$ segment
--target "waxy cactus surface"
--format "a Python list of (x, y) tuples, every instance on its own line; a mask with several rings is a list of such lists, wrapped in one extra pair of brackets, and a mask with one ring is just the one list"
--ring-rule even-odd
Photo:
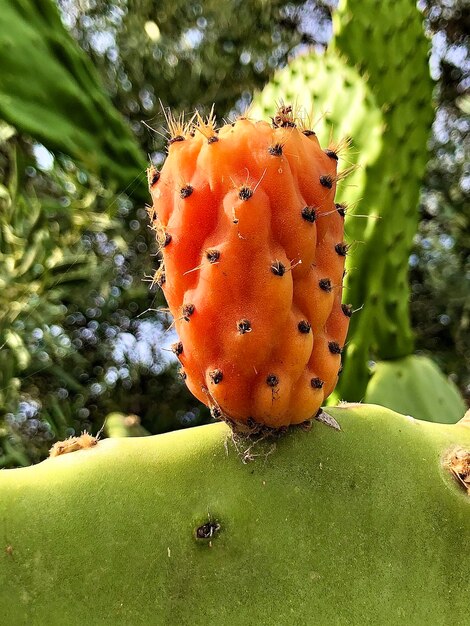
[[(314, 420), (310, 433), (294, 429), (273, 443), (265, 440), (253, 448), (252, 437), (237, 452), (231, 442), (232, 431), (221, 423), (149, 437), (126, 437), (101, 441), (94, 447), (56, 456), (36, 466), (0, 472), (0, 601), (2, 626), (186, 626), (327, 626), (468, 626), (470, 583), (470, 421), (450, 425), (422, 422), (370, 404), (326, 409), (341, 424), (341, 433)], [(244, 466), (238, 455), (247, 445), (258, 458)]]
[(162, 250), (163, 262), (156, 276), (172, 312), (180, 340), (172, 348), (182, 364), (181, 373), (192, 393), (212, 409), (213, 415), (237, 423), (274, 428), (300, 423), (312, 417), (336, 385), (351, 309), (342, 302), (342, 283), (347, 245), (344, 240), (344, 207), (335, 203), (338, 157), (335, 149), (322, 150), (315, 134), (297, 118), (291, 107), (281, 106), (271, 123), (243, 118), (217, 129), (213, 117), (187, 124), (170, 119), (169, 155), (160, 173), (153, 166), (149, 170), (149, 183), (153, 201), (149, 214)]

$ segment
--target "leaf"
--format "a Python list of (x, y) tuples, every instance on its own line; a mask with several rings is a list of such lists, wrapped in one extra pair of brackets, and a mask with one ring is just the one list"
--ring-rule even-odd
[(146, 161), (128, 127), (102, 88), (97, 72), (88, 58), (67, 32), (60, 19), (57, 9), (51, 0), (0, 0), (0, 57), (2, 70), (0, 74), (0, 116), (21, 131), (30, 134), (50, 150), (62, 152), (78, 160), (95, 173), (113, 178), (121, 185), (127, 185), (144, 172)]

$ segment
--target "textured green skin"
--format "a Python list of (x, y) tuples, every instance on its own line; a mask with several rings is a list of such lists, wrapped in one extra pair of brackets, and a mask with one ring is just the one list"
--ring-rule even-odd
[[(0, 472), (0, 535), (5, 547), (0, 556), (0, 604), (5, 625), (151, 624), (362, 625), (468, 624), (470, 516), (470, 498), (441, 464), (441, 456), (454, 444), (470, 449), (470, 426), (446, 425), (415, 421), (381, 407), (356, 405), (327, 409), (341, 423), (341, 433), (316, 421), (309, 433), (297, 428), (278, 440), (274, 453), (244, 466), (230, 443), (227, 451), (224, 444), (231, 431), (222, 423), (145, 438), (108, 439), (94, 448), (50, 459), (36, 466)], [(211, 543), (195, 539), (194, 529), (208, 521), (208, 515), (222, 527)]]
[[(426, 144), (433, 118), (432, 87), (428, 65), (429, 42), (424, 36), (421, 15), (412, 0), (343, 0), (335, 16), (335, 38), (324, 58), (312, 55), (298, 59), (279, 74), (258, 100), (262, 109), (273, 109), (275, 100), (297, 101), (309, 111), (313, 104), (317, 116), (328, 112), (315, 128), (323, 142), (332, 132), (336, 140), (345, 134), (353, 137), (353, 146), (343, 165), (358, 161), (362, 169), (340, 186), (339, 198), (353, 204), (360, 200), (357, 213), (371, 216), (368, 220), (350, 217), (346, 221), (347, 240), (355, 243), (349, 253), (345, 300), (363, 310), (352, 317), (343, 372), (338, 388), (340, 397), (350, 400), (363, 399), (369, 376), (367, 362), (372, 353), (378, 360), (404, 357), (413, 351), (413, 337), (409, 313), (408, 259), (418, 220), (417, 208), (420, 184), (427, 160)], [(325, 65), (331, 69), (325, 78)]]
[(454, 423), (462, 418), (466, 410), (466, 406), (456, 386), (444, 376), (435, 363), (429, 358), (415, 355), (411, 355), (402, 359), (378, 362), (374, 368), (374, 372), (368, 385), (365, 397), (365, 402), (385, 406), (406, 415), (412, 415), (419, 419), (443, 423)]
[(122, 186), (132, 182), (135, 177), (144, 173), (146, 161), (130, 130), (105, 93), (97, 73), (91, 62), (62, 25), (57, 8), (52, 0), (0, 0), (0, 116), (21, 131), (31, 135), (50, 149), (63, 152), (83, 163), (90, 171), (113, 178)]
[[(349, 380), (355, 370), (368, 354), (364, 349), (369, 334), (374, 335), (370, 346), (379, 359), (401, 358), (413, 352), (413, 337), (409, 312), (408, 259), (418, 222), (418, 202), (420, 185), (428, 157), (427, 142), (433, 118), (432, 85), (428, 67), (429, 42), (423, 32), (422, 17), (413, 0), (349, 0), (341, 5), (338, 19), (340, 26), (335, 41), (336, 47), (368, 80), (383, 114), (386, 127), (380, 156), (367, 173), (367, 182), (361, 204), (368, 212), (375, 211), (383, 218), (374, 222), (364, 245), (359, 247), (353, 262), (358, 271), (352, 271), (347, 283), (348, 295), (355, 303), (364, 303), (364, 312), (353, 322), (351, 336), (356, 347), (345, 366), (344, 381), (340, 389), (346, 397), (352, 389)], [(372, 22), (369, 16), (375, 13), (379, 17)], [(369, 43), (366, 49), (362, 43), (367, 39)], [(352, 231), (353, 238), (361, 237)]]

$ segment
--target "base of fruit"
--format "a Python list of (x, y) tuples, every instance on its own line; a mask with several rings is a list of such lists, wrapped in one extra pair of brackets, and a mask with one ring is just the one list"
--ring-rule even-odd
[[(223, 421), (230, 427), (231, 431), (230, 440), (243, 463), (247, 463), (254, 460), (259, 456), (265, 456), (270, 454), (276, 449), (276, 441), (290, 431), (294, 432), (297, 430), (309, 431), (312, 427), (314, 421), (318, 421), (336, 430), (341, 430), (337, 421), (330, 415), (326, 412), (320, 409), (317, 414), (310, 419), (298, 424), (277, 428), (273, 428), (252, 422), (246, 424), (234, 422), (232, 419), (222, 416), (220, 421)], [(260, 444), (268, 444), (267, 451), (260, 451)]]
[(298, 424), (276, 428), (267, 426), (264, 424), (260, 424), (251, 419), (244, 423), (235, 421), (230, 417), (221, 412), (218, 413), (218, 420), (225, 422), (231, 429), (234, 435), (242, 437), (265, 438), (277, 437), (286, 433), (291, 429), (311, 430), (313, 420), (317, 420), (340, 431), (340, 426), (336, 420), (322, 409), (319, 409), (317, 413), (307, 420)]

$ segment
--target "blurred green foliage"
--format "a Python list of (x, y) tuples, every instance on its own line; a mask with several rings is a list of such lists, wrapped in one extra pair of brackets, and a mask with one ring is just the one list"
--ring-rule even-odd
[[(111, 276), (111, 262), (100, 263), (99, 256), (89, 249), (83, 236), (112, 236), (117, 248), (125, 246), (117, 231), (118, 224), (102, 206), (110, 197), (96, 180), (85, 186), (73, 163), (67, 168), (55, 167), (46, 179), (32, 175), (34, 171), (23, 150), (22, 142), (12, 127), (3, 123), (0, 127), (0, 170), (3, 182), (0, 187), (0, 411), (7, 419), (13, 440), (21, 450), (22, 436), (29, 440), (28, 453), (33, 457), (44, 454), (44, 448), (54, 436), (65, 436), (71, 423), (70, 404), (65, 401), (70, 391), (79, 394), (84, 387), (70, 371), (71, 364), (83, 362), (64, 329), (64, 319), (71, 308), (82, 302), (84, 293), (98, 289), (109, 289), (109, 284), (101, 285), (102, 279)], [(32, 419), (13, 419), (16, 412)], [(36, 419), (39, 408), (41, 419)]]
[(164, 123), (160, 101), (176, 111), (194, 110), (195, 106), (209, 110), (214, 102), (219, 119), (236, 109), (240, 110), (249, 104), (254, 90), (263, 87), (277, 68), (285, 64), (291, 54), (302, 46), (326, 43), (331, 29), (328, 2), (297, 0), (223, 0), (202, 0), (191, 2), (180, 0), (154, 2), (154, 0), (94, 0), (83, 3), (76, 0), (59, 0), (63, 17), (83, 49), (87, 52), (100, 72), (117, 108), (130, 120), (133, 129), (148, 154), (160, 149), (164, 144), (161, 137), (149, 132), (142, 120), (161, 131)]
[(0, 54), (2, 70), (0, 74), (0, 117), (53, 150), (57, 150), (77, 159), (90, 170), (125, 186), (145, 168), (145, 159), (129, 129), (103, 89), (97, 72), (84, 53), (72, 40), (62, 23), (57, 9), (53, 3), (36, 0), (1, 0), (0, 5)]

